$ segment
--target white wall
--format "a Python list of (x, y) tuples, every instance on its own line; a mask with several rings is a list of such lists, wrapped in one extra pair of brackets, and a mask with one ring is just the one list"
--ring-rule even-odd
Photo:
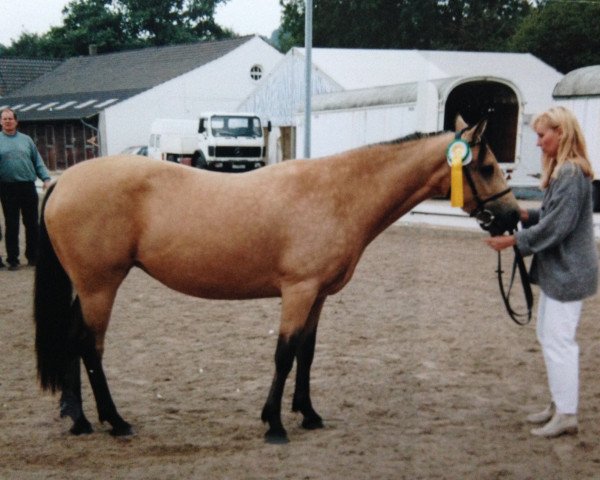
[(104, 114), (106, 127), (106, 150), (101, 154), (116, 154), (129, 145), (147, 144), (150, 133), (150, 127), (155, 118), (198, 118), (202, 111), (236, 111), (239, 104), (245, 98), (257, 87), (258, 83), (250, 78), (250, 69), (257, 64), (263, 67), (263, 79), (284, 56), (257, 36), (228, 54), (193, 71), (176, 78), (107, 109)]
[(539, 185), (539, 180), (531, 176), (541, 172), (541, 152), (537, 145), (537, 137), (531, 126), (531, 122), (536, 115), (555, 105), (561, 105), (572, 110), (579, 121), (586, 139), (590, 159), (596, 178), (600, 178), (600, 99), (593, 97), (582, 97), (570, 99), (557, 99), (534, 112), (526, 115), (523, 125), (523, 130), (521, 150), (522, 161), (515, 173), (515, 183), (521, 185)]
[[(434, 81), (475, 78), (480, 79), (490, 78), (501, 79), (517, 92), (519, 103), (519, 123), (516, 176), (521, 183), (537, 184), (538, 180), (530, 176), (539, 172), (539, 153), (536, 147), (535, 135), (527, 123), (528, 118), (552, 105), (552, 91), (563, 75), (530, 54), (507, 54), (467, 52), (391, 51), (340, 49), (313, 49), (313, 79), (322, 83), (320, 91), (313, 86), (313, 94), (342, 91), (353, 88), (367, 88), (414, 81), (419, 81), (416, 110), (393, 104), (380, 108), (369, 107), (350, 110), (313, 112), (311, 128), (312, 140), (311, 153), (313, 157), (345, 150), (361, 145), (399, 137), (414, 131), (426, 132), (439, 130), (443, 127), (444, 108), (439, 102)], [(304, 128), (303, 107), (303, 70), (304, 58), (302, 49), (295, 49), (287, 54), (270, 78), (242, 103), (248, 108), (270, 113), (275, 125), (296, 125), (296, 156), (303, 155)], [(386, 108), (394, 112), (394, 116), (386, 120)], [(395, 74), (391, 74), (391, 68), (396, 68)], [(374, 131), (382, 135), (375, 138)], [(290, 124), (290, 113), (294, 118)], [(282, 110), (282, 105), (290, 107)]]
[(589, 155), (595, 174), (595, 178), (600, 178), (600, 98), (596, 97), (580, 97), (571, 99), (557, 99), (555, 104), (565, 106), (571, 110), (575, 114), (581, 125), (586, 141)]
[[(305, 57), (299, 53), (298, 49), (293, 48), (285, 56), (265, 81), (254, 90), (239, 106), (239, 110), (256, 112), (264, 120), (271, 120), (274, 126), (289, 126), (294, 125), (294, 118), (298, 111), (304, 109), (305, 85)], [(339, 85), (317, 68), (313, 68), (311, 82), (312, 96), (342, 90)]]
[[(415, 132), (416, 110), (414, 103), (409, 105), (393, 105), (360, 109), (315, 112), (312, 117), (311, 128), (311, 157), (315, 158), (383, 141), (392, 140)], [(302, 157), (304, 149), (304, 117), (298, 117), (296, 156)]]

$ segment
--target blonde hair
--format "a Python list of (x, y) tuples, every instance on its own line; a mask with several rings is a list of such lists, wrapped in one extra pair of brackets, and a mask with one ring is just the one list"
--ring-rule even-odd
[(585, 176), (592, 179), (594, 175), (587, 152), (586, 142), (579, 123), (577, 119), (571, 111), (566, 108), (561, 106), (553, 107), (537, 116), (532, 122), (532, 126), (535, 130), (539, 125), (543, 125), (547, 127), (560, 130), (559, 144), (557, 154), (555, 158), (551, 158), (547, 154), (543, 154), (542, 159), (542, 172), (541, 185), (543, 189), (547, 188), (552, 178), (556, 178), (561, 167), (568, 162), (580, 166)]

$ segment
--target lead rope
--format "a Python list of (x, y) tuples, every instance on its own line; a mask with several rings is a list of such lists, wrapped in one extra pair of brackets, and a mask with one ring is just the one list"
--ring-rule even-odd
[[(503, 272), (501, 262), (501, 253), (498, 251), (498, 266), (497, 270), (500, 292), (507, 311), (512, 320), (517, 324), (521, 326), (527, 325), (530, 321), (532, 316), (533, 296), (527, 270), (522, 256), (516, 245), (512, 247), (515, 253), (509, 286), (507, 291), (505, 291), (502, 279)], [(515, 311), (510, 304), (510, 296), (516, 275), (517, 268), (518, 269), (527, 306), (527, 312), (520, 313)], [(514, 233), (510, 230), (509, 234)]]

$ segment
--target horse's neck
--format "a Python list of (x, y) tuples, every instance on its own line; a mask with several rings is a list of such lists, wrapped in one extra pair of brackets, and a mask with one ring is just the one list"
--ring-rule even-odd
[(355, 152), (351, 159), (356, 170), (348, 178), (349, 196), (353, 201), (353, 207), (361, 211), (360, 221), (364, 222), (365, 234), (369, 241), (407, 212), (423, 201), (433, 196), (446, 193), (449, 186), (449, 169), (442, 153), (447, 142), (445, 136), (437, 136), (426, 139), (395, 144), (385, 144), (369, 147)]

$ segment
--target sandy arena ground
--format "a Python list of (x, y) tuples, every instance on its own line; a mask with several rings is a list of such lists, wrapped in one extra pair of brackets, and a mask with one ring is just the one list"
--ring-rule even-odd
[(260, 412), (272, 378), (280, 303), (278, 299), (233, 302), (197, 300), (166, 289), (140, 271), (133, 271), (119, 292), (107, 338), (105, 367), (113, 395), (122, 416), (134, 425), (136, 435), (125, 439), (113, 439), (98, 421), (86, 379), (84, 405), (96, 433), (78, 438), (67, 433), (71, 423), (58, 417), (57, 398), (41, 392), (36, 382), (33, 346), (32, 297), (33, 269), (25, 268), (17, 272), (0, 271), (0, 479), (140, 479), (344, 479), (600, 479), (600, 297), (587, 300), (579, 331), (581, 366), (580, 435), (549, 440), (532, 438), (523, 416), (545, 404), (548, 397), (542, 355), (536, 341), (534, 322), (525, 328), (514, 325), (503, 310), (494, 273), (496, 257), (482, 242), (484, 233), (407, 225), (391, 227), (368, 248), (350, 284), (326, 303), (321, 320), (313, 372), (313, 402), (327, 425), (322, 431), (305, 431), (299, 427), (300, 416), (290, 412), (293, 382), (288, 381), (283, 408), (290, 444), (281, 446), (264, 444)]

